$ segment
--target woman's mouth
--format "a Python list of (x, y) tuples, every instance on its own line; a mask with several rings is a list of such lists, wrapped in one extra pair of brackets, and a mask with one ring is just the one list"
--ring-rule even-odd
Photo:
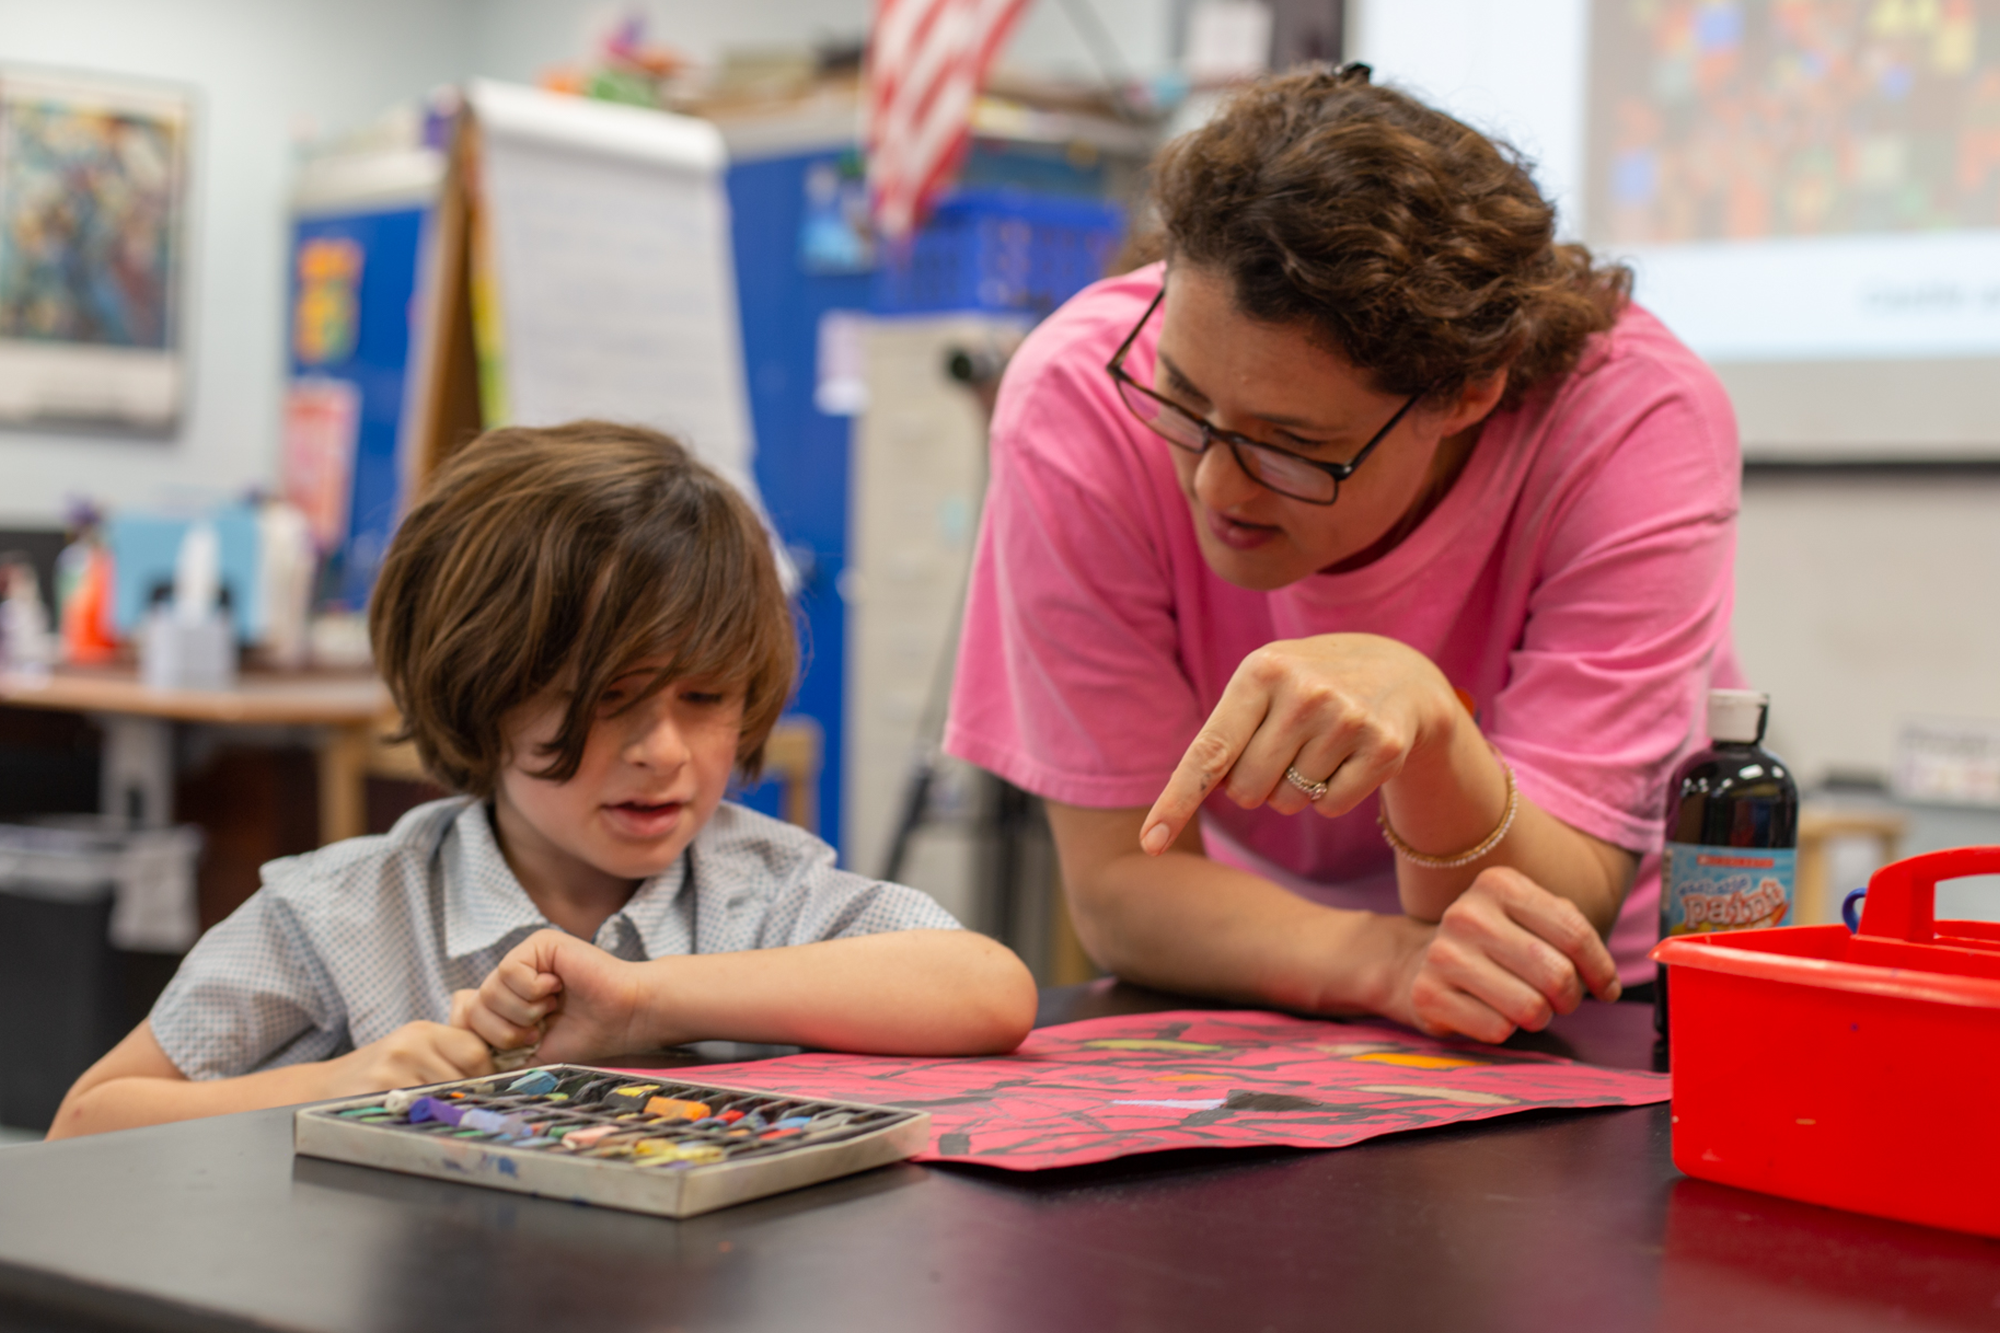
[(1235, 550), (1249, 550), (1257, 548), (1278, 536), (1281, 530), (1277, 526), (1248, 523), (1233, 519), (1217, 511), (1204, 508), (1203, 514), (1212, 535), (1221, 543)]
[(635, 839), (655, 839), (671, 833), (678, 824), (687, 804), (680, 801), (658, 802), (628, 801), (603, 806), (606, 817), (616, 832)]

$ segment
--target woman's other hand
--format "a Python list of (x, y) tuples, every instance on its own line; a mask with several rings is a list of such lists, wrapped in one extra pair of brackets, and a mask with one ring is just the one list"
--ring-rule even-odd
[[(1368, 634), (1334, 634), (1268, 644), (1246, 657), (1147, 816), (1140, 838), (1143, 849), (1157, 855), (1173, 844), (1209, 794), (1220, 786), (1229, 799), (1245, 809), (1266, 805), (1288, 815), (1310, 806), (1327, 818), (1345, 814), (1400, 772), (1413, 753), (1449, 727), (1461, 705), (1440, 670), (1423, 655), (1394, 640)], [(1308, 782), (1325, 781), (1326, 791), (1315, 801), (1285, 777), (1290, 767)]]
[(1410, 949), (1386, 1015), (1434, 1036), (1460, 1034), (1484, 1042), (1501, 1042), (1518, 1029), (1541, 1031), (1555, 1015), (1575, 1011), (1586, 992), (1603, 1001), (1616, 1001), (1621, 991), (1613, 960), (1594, 927), (1574, 903), (1552, 893), (1511, 867), (1494, 867), (1483, 871), (1444, 912), (1435, 928), (1410, 919)]

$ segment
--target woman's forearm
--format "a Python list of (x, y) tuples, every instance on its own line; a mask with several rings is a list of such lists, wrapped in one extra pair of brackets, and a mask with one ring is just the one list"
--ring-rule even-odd
[(636, 1032), (648, 1046), (670, 1046), (694, 1040), (723, 1039), (886, 1054), (945, 1055), (996, 1053), (1014, 1049), (1031, 1028), (1037, 999), (1033, 979), (1018, 958), (994, 940), (971, 931), (909, 930), (824, 941), (799, 946), (665, 958), (639, 964), (641, 994)]
[(1202, 856), (1198, 830), (1191, 827), (1173, 850), (1151, 857), (1132, 846), (1142, 812), (1097, 811), (1050, 805), (1072, 910), (1081, 942), (1097, 963), (1126, 980), (1167, 990), (1311, 1013), (1380, 1013), (1393, 1006), (1402, 972), (1432, 932), (1404, 918), (1333, 909), (1308, 901), (1260, 877)]
[[(1480, 871), (1496, 865), (1515, 868), (1549, 891), (1575, 904), (1602, 935), (1611, 928), (1629, 888), (1637, 861), (1632, 854), (1575, 829), (1520, 796), (1507, 834), (1489, 853), (1466, 865), (1448, 869), (1428, 868), (1397, 856), (1398, 889), (1406, 912), (1423, 921), (1435, 921), (1469, 887)], [(1476, 847), (1499, 827), (1508, 804), (1506, 772), (1471, 718), (1460, 710), (1441, 726), (1446, 733), (1415, 749), (1401, 772), (1382, 787), (1382, 808), (1399, 839), (1422, 854), (1448, 859)]]

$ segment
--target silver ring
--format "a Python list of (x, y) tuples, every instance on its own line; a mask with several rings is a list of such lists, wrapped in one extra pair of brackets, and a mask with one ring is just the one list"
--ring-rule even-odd
[(1293, 766), (1288, 766), (1284, 776), (1289, 783), (1307, 796), (1310, 801), (1316, 802), (1328, 792), (1328, 783), (1324, 781), (1311, 782), (1306, 779)]

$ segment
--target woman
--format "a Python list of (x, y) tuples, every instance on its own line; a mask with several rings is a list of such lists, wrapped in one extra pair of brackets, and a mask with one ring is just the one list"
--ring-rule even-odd
[(1011, 364), (994, 420), (992, 477), (970, 596), (946, 748), (1046, 798), (1078, 933), (1093, 957), (1128, 980), (1313, 1013), (1377, 1012), (1429, 1031), (1496, 1041), (1650, 976), (1664, 782), (1696, 743), (1706, 689), (1738, 683), (1728, 637), (1739, 464), (1733, 417), (1713, 375), (1629, 297), (1629, 273), (1553, 240), (1553, 212), (1510, 152), (1351, 67), (1268, 79), (1162, 154), (1155, 187), (1166, 260), (1085, 291), (1034, 332)]

